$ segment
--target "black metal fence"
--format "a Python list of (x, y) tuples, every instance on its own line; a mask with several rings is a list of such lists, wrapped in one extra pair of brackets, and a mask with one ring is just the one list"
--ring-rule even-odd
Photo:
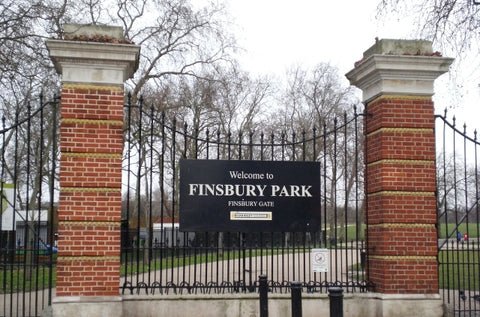
[[(269, 290), (277, 292), (289, 292), (292, 281), (299, 281), (306, 292), (327, 292), (328, 287), (339, 286), (350, 292), (364, 291), (370, 286), (364, 273), (363, 228), (363, 168), (361, 140), (362, 116), (354, 111), (308, 132), (274, 134), (270, 132), (224, 133), (212, 128), (189, 127), (184, 116), (181, 122), (165, 113), (148, 110), (140, 104), (126, 106), (125, 119), (124, 194), (122, 214), (122, 257), (120, 293), (139, 294), (248, 292), (258, 290), (258, 275), (268, 275)], [(0, 316), (39, 316), (46, 307), (50, 305), (55, 288), (56, 262), (56, 236), (58, 188), (58, 98), (46, 103), (41, 97), (38, 106), (25, 105), (25, 109), (4, 109), (1, 136), (1, 202), (2, 217), (0, 221)], [(178, 227), (178, 171), (180, 158), (280, 161), (319, 161), (321, 166), (321, 225), (306, 232), (179, 232)], [(314, 272), (311, 259), (312, 249), (326, 249), (329, 257), (327, 272)]]
[[(339, 286), (349, 292), (373, 290), (364, 271), (363, 179), (362, 140), (363, 114), (353, 113), (324, 123), (319, 128), (297, 133), (251, 132), (223, 133), (220, 129), (195, 126), (190, 127), (185, 116), (177, 119), (165, 112), (157, 112), (140, 104), (126, 106), (125, 119), (124, 195), (122, 213), (122, 257), (120, 293), (129, 294), (208, 293), (245, 292), (258, 291), (260, 275), (267, 275), (269, 290), (275, 292), (290, 292), (292, 281), (300, 281), (304, 292), (327, 292), (328, 287)], [(57, 112), (58, 100), (45, 102), (41, 99), (38, 106), (25, 105), (25, 109), (3, 112), (1, 135), (1, 168), (0, 271), (0, 316), (38, 316), (51, 302), (55, 283), (56, 177), (58, 158)], [(318, 161), (321, 166), (321, 225), (306, 232), (179, 232), (179, 162), (180, 158), (279, 161)], [(477, 133), (470, 137), (465, 126), (459, 127), (447, 120), (445, 116), (436, 116), (438, 226), (440, 290), (445, 303), (459, 315), (473, 316), (480, 311), (480, 254), (478, 146)], [(328, 250), (328, 272), (314, 272), (311, 257), (314, 249)]]
[(466, 125), (457, 128), (455, 117), (450, 123), (447, 119), (446, 110), (444, 116), (436, 115), (437, 177), (437, 195), (439, 247), (439, 277), (440, 291), (444, 301), (456, 316), (478, 316), (480, 312), (480, 231), (479, 216), (480, 209), (479, 202), (480, 198), (479, 191), (479, 143), (476, 130), (470, 138)]
[[(221, 127), (206, 126), (193, 114), (175, 118), (167, 112), (159, 112), (141, 102), (137, 104), (127, 103), (125, 114), (124, 189), (122, 217), (122, 273), (120, 290), (123, 294), (221, 293), (258, 291), (258, 276), (267, 275), (270, 290), (274, 292), (288, 292), (292, 281), (300, 281), (305, 292), (327, 292), (328, 287), (341, 286), (348, 292), (366, 291), (370, 286), (364, 272), (363, 180), (362, 115), (353, 108), (350, 114), (324, 122), (310, 131), (287, 132), (257, 131), (226, 131)], [(181, 158), (217, 160), (304, 161), (319, 161), (321, 166), (321, 224), (307, 232), (179, 232), (179, 162)], [(311, 258), (313, 249), (323, 249), (329, 256), (327, 272), (314, 272)]]
[[(275, 292), (290, 292), (292, 281), (300, 281), (304, 292), (327, 292), (329, 287), (340, 286), (348, 292), (365, 291), (373, 288), (364, 272), (363, 178), (362, 139), (363, 114), (353, 113), (324, 123), (316, 129), (296, 133), (254, 132), (227, 132), (211, 127), (189, 126), (186, 115), (177, 120), (165, 112), (157, 112), (140, 104), (126, 106), (125, 117), (124, 194), (122, 213), (122, 257), (120, 294), (218, 293), (258, 291), (260, 275), (267, 275), (269, 290)], [(38, 107), (25, 105), (25, 109), (3, 112), (1, 135), (1, 166), (0, 272), (0, 314), (4, 316), (38, 316), (51, 302), (55, 284), (56, 176), (58, 159), (57, 132), (57, 98), (49, 102), (40, 101)], [(179, 232), (179, 162), (181, 158), (218, 160), (317, 161), (321, 166), (321, 225), (306, 232)], [(438, 226), (440, 290), (445, 303), (459, 315), (473, 316), (480, 311), (480, 255), (478, 146), (477, 133), (470, 137), (465, 126), (459, 127), (447, 120), (445, 116), (436, 116)], [(311, 257), (314, 249), (328, 250), (328, 272), (314, 272)]]
[(58, 158), (57, 112), (58, 98), (46, 103), (41, 96), (37, 107), (27, 104), (14, 107), (4, 105), (0, 135), (1, 166), (0, 171), (0, 191), (1, 195), (0, 206), (1, 213), (0, 228), (0, 316), (39, 316), (44, 309), (51, 304), (54, 279), (56, 269), (55, 264), (56, 260), (55, 231), (54, 227), (56, 206), (55, 175)]

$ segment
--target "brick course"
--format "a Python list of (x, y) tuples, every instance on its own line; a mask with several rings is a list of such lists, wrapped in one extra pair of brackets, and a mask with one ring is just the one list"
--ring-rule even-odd
[(438, 267), (436, 259), (437, 252), (436, 207), (435, 191), (436, 187), (434, 121), (433, 104), (429, 97), (418, 96), (381, 96), (366, 105), (368, 116), (365, 124), (366, 140), (365, 158), (367, 163), (366, 172), (367, 218), (368, 278), (375, 286), (375, 291), (383, 293), (396, 293), (400, 294), (417, 293), (425, 294), (438, 293)]
[(379, 257), (373, 257), (369, 259), (368, 264), (370, 281), (375, 284), (375, 291), (382, 293), (401, 294), (433, 294), (438, 293), (438, 265), (435, 258), (427, 258), (423, 259), (414, 257), (410, 258), (406, 257), (387, 257), (383, 258)]
[(62, 91), (62, 100), (60, 138), (61, 158), (60, 162), (59, 233), (58, 243), (59, 251), (57, 266), (57, 296), (101, 296), (118, 295), (120, 258), (121, 181), (123, 142), (123, 90), (116, 87), (83, 88), (78, 85), (65, 85)]
[(436, 198), (434, 193), (420, 195), (414, 192), (404, 194), (393, 192), (387, 192), (376, 195), (369, 194), (368, 199), (368, 220), (370, 224), (389, 223), (415, 223), (434, 224), (437, 222), (436, 207)]
[(423, 192), (428, 191), (432, 192), (436, 190), (436, 181), (435, 183), (436, 172), (435, 165), (433, 161), (421, 163), (411, 162), (405, 161), (407, 162), (387, 163), (381, 163), (369, 166), (368, 167), (368, 176), (367, 180), (368, 184), (368, 193), (374, 193), (382, 190), (391, 191), (418, 191)]
[(435, 124), (432, 111), (434, 106), (430, 97), (425, 97), (419, 96), (412, 98), (412, 96), (383, 96), (367, 104), (368, 106), (367, 113), (372, 115), (367, 117), (366, 132), (367, 134), (377, 130), (380, 128), (397, 128), (401, 127), (410, 128), (429, 128), (433, 129)]
[(98, 259), (94, 260), (88, 259), (83, 259), (66, 261), (61, 258), (57, 262), (57, 286), (59, 283), (62, 287), (57, 287), (57, 296), (113, 296), (118, 295), (119, 261), (105, 260)]

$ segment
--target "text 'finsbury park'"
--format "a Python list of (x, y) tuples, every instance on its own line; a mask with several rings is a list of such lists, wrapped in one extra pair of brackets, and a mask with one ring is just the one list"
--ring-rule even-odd
[(248, 184), (188, 184), (188, 196), (226, 196), (249, 197), (266, 197), (312, 197), (312, 193), (310, 191), (312, 187), (311, 185), (270, 185)]

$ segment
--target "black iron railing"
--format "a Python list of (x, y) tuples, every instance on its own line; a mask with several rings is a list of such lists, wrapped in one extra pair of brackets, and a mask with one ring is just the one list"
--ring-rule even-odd
[(473, 137), (468, 136), (466, 124), (461, 129), (457, 129), (455, 117), (451, 123), (446, 119), (446, 110), (444, 116), (436, 115), (437, 177), (438, 239), (439, 278), (440, 292), (444, 301), (455, 314), (461, 316), (477, 316), (480, 312), (480, 234), (479, 177), (478, 169), (479, 163), (478, 151), (480, 144), (477, 139), (477, 131), (473, 133)]
[[(292, 281), (299, 281), (306, 292), (326, 292), (330, 286), (342, 286), (347, 292), (364, 291), (372, 287), (364, 273), (363, 180), (362, 137), (363, 115), (352, 109), (351, 113), (331, 120), (324, 120), (310, 131), (291, 132), (231, 131), (205, 124), (197, 118), (189, 116), (175, 117), (166, 112), (156, 112), (154, 107), (147, 107), (141, 102), (135, 105), (128, 103), (125, 111), (124, 192), (122, 235), (122, 277), (120, 291), (125, 294), (258, 292), (258, 276), (267, 274), (270, 291), (289, 292)], [(216, 160), (309, 161), (321, 162), (321, 224), (307, 232), (179, 232), (179, 162), (181, 158)], [(311, 260), (312, 249), (328, 249), (328, 272), (313, 272)], [(190, 128), (189, 121), (198, 123)]]
[(51, 304), (54, 283), (56, 255), (55, 239), (56, 199), (57, 178), (56, 169), (58, 161), (57, 136), (58, 115), (57, 110), (59, 99), (55, 97), (53, 101), (45, 102), (41, 96), (37, 109), (29, 104), (18, 105), (16, 109), (4, 108), (2, 119), (2, 128), (0, 132), (0, 146), (2, 165), (0, 169), (0, 191), (1, 195), (0, 208), (2, 212), (0, 223), (0, 316), (40, 316), (43, 310)]

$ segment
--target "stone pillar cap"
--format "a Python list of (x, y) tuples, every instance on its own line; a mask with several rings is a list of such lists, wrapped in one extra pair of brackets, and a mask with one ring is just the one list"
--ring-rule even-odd
[(375, 44), (368, 49), (364, 52), (363, 57), (366, 58), (375, 54), (390, 55), (405, 55), (430, 56), (434, 55), (432, 47), (432, 42), (425, 40), (410, 40), (388, 39), (382, 39), (380, 40), (376, 40)]
[(351, 84), (360, 88), (363, 92), (363, 101), (367, 102), (383, 94), (406, 95), (415, 95), (432, 96), (434, 91), (434, 80), (441, 75), (448, 71), (449, 67), (453, 61), (453, 58), (442, 57), (441, 54), (432, 50), (432, 42), (423, 40), (400, 40), (384, 39), (376, 42), (374, 45), (364, 52), (362, 60), (355, 63), (355, 68), (346, 74)]
[(123, 31), (122, 27), (108, 26), (68, 24), (65, 27), (64, 39), (58, 40), (51, 39), (46, 41), (48, 51), (58, 73), (63, 75), (63, 82), (70, 82), (86, 84), (119, 85), (123, 85), (124, 81), (133, 76), (139, 65), (140, 46), (135, 45), (123, 37)]
[(123, 28), (121, 27), (104, 25), (82, 24), (64, 24), (64, 40), (82, 39), (81, 38), (87, 39), (95, 37), (100, 37), (106, 40), (110, 39), (124, 42), (125, 38), (123, 34)]

